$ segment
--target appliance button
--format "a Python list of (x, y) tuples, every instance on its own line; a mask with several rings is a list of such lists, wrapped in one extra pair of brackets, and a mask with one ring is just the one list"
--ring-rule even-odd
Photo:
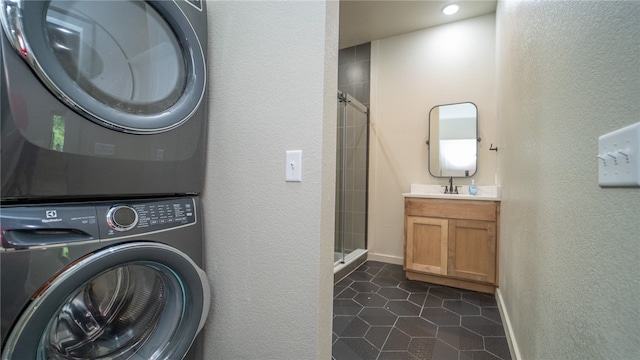
[(113, 207), (108, 211), (107, 216), (107, 222), (109, 226), (113, 229), (117, 231), (127, 231), (133, 229), (137, 225), (139, 218), (137, 213), (132, 207), (125, 205), (118, 205)]

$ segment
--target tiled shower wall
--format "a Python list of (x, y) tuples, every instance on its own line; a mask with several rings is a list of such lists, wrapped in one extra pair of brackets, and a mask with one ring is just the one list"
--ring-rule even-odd
[(339, 50), (338, 71), (338, 89), (344, 93), (348, 93), (359, 101), (365, 106), (369, 107), (370, 101), (370, 69), (371, 43), (364, 44)]
[[(346, 120), (342, 121), (344, 103), (340, 103), (338, 112), (337, 174), (336, 229), (336, 237), (335, 248), (336, 252), (341, 252), (340, 235), (342, 231), (344, 238), (344, 248), (346, 253), (359, 248), (365, 249), (367, 208), (367, 185), (368, 125), (367, 116), (352, 106), (346, 105)], [(339, 71), (338, 78), (339, 90), (352, 96), (368, 108), (369, 102), (370, 76), (370, 43), (340, 50), (339, 57)]]

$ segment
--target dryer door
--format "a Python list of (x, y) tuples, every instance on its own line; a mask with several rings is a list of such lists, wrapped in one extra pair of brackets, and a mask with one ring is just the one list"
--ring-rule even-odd
[(175, 1), (78, 1), (58, 0), (46, 1), (2, 0), (1, 18), (5, 32), (12, 45), (52, 93), (80, 115), (97, 123), (113, 129), (135, 134), (154, 134), (172, 129), (190, 118), (203, 100), (206, 83), (205, 59), (201, 43), (188, 18)]
[(2, 353), (2, 359), (145, 359), (181, 359), (185, 356), (197, 334), (202, 327), (208, 311), (210, 298), (208, 283), (203, 271), (199, 269), (187, 255), (167, 245), (155, 243), (138, 242), (118, 245), (91, 254), (68, 267), (56, 276), (36, 294), (10, 333)]

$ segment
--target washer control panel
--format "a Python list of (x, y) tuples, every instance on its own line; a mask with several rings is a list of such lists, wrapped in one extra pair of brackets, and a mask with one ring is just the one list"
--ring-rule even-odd
[(196, 217), (195, 200), (192, 198), (176, 198), (164, 200), (133, 202), (125, 202), (97, 208), (98, 215), (104, 214), (104, 219), (106, 226), (100, 226), (101, 238), (109, 238), (127, 235), (135, 235), (148, 232), (160, 231), (180, 226), (196, 223)]
[(93, 241), (109, 240), (117, 238), (161, 232), (196, 224), (198, 220), (196, 212), (197, 197), (180, 197), (155, 200), (136, 200), (117, 202), (74, 203), (19, 206), (3, 206), (0, 212), (0, 251), (55, 245), (62, 246), (68, 244)]

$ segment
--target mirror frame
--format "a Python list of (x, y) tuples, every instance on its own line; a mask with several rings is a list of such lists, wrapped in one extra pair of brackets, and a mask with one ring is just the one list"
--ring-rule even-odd
[[(431, 108), (429, 112), (428, 137), (426, 143), (428, 150), (427, 155), (428, 159), (427, 164), (428, 171), (431, 176), (438, 178), (447, 178), (451, 177), (456, 178), (461, 178), (472, 177), (478, 172), (479, 144), (481, 140), (479, 136), (479, 113), (477, 105), (475, 103), (468, 101), (464, 102), (454, 103), (437, 105)], [(432, 128), (432, 114), (435, 109), (444, 106), (460, 105), (463, 104), (472, 104), (476, 111), (475, 127), (476, 143), (476, 159), (474, 172), (468, 175), (464, 176), (440, 175), (436, 175), (432, 173), (431, 164), (432, 160), (431, 147), (430, 145), (432, 140), (431, 132)]]

